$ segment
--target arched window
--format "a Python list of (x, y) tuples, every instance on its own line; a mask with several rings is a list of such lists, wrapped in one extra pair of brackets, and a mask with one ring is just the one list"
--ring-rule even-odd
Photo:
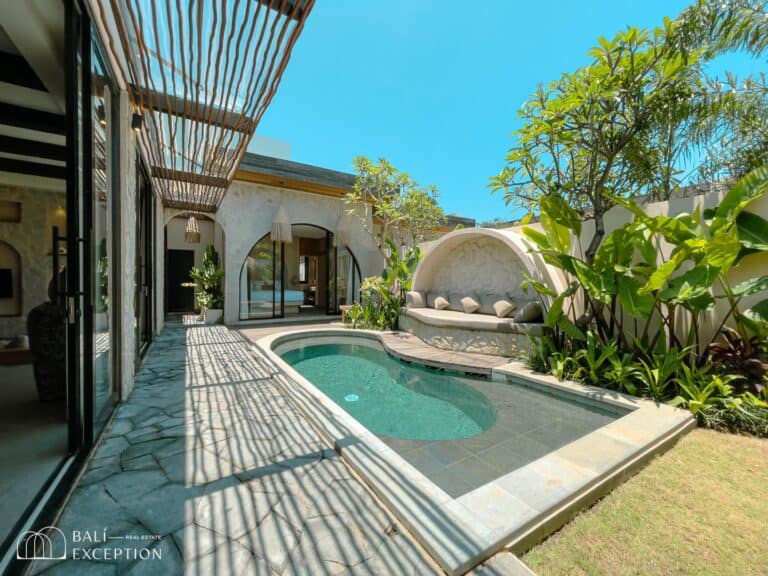
[(240, 320), (281, 317), (302, 313), (307, 314), (338, 314), (340, 306), (358, 301), (361, 276), (357, 261), (349, 248), (334, 245), (332, 232), (318, 226), (306, 224), (293, 224), (291, 243), (273, 243), (269, 234), (262, 237), (253, 247), (245, 258), (240, 275)]

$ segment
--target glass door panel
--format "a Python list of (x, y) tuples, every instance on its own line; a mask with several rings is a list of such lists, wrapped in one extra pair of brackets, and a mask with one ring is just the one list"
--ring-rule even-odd
[(113, 181), (115, 173), (114, 143), (116, 115), (113, 110), (116, 103), (99, 51), (92, 49), (91, 100), (92, 151), (90, 208), (91, 216), (91, 257), (90, 268), (92, 276), (89, 280), (91, 284), (93, 318), (92, 351), (94, 419), (94, 437), (98, 434), (106, 420), (116, 399), (113, 348), (113, 319), (112, 298), (113, 292), (111, 266), (113, 251), (112, 223), (113, 219)]
[(240, 319), (267, 318), (282, 315), (282, 294), (281, 285), (283, 273), (282, 268), (282, 247), (280, 243), (274, 243), (268, 234), (258, 241), (248, 254), (241, 270), (240, 285), (241, 300), (240, 305)]

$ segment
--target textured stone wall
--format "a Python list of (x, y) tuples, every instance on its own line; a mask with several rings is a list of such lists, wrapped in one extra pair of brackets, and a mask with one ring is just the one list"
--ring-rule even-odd
[(410, 316), (400, 315), (398, 322), (400, 330), (411, 333), (426, 343), (438, 349), (477, 353), (524, 359), (530, 349), (530, 340), (526, 334), (521, 334), (440, 327), (427, 325)]
[(433, 274), (430, 288), (450, 292), (469, 293), (502, 293), (509, 292), (514, 295), (524, 295), (520, 287), (523, 280), (523, 266), (514, 252), (502, 242), (494, 238), (471, 238), (457, 245), (451, 252), (449, 258), (441, 254), (442, 262)]
[[(224, 258), (225, 280), (225, 323), (231, 323), (239, 321), (240, 281), (240, 271), (247, 255), (255, 243), (270, 232), (274, 215), (282, 201), (289, 221), (293, 224), (310, 224), (334, 231), (344, 207), (343, 199), (292, 190), (285, 190), (236, 180), (230, 188), (216, 215), (216, 219), (224, 229), (225, 243)], [(380, 273), (383, 267), (383, 261), (362, 224), (352, 215), (348, 221), (352, 230), (350, 248), (358, 263), (363, 278)]]
[(51, 227), (55, 224), (62, 226), (66, 224), (65, 211), (66, 201), (65, 194), (57, 191), (0, 185), (0, 199), (22, 203), (22, 219), (21, 223), (0, 222), (0, 239), (13, 247), (21, 256), (21, 301), (22, 312), (21, 316), (0, 317), (0, 338), (10, 338), (22, 334), (27, 334), (26, 317), (30, 310), (47, 299), (47, 287), (53, 276), (52, 266)]
[(130, 127), (131, 113), (127, 93), (123, 92), (120, 96), (120, 133), (119, 162), (120, 172), (118, 180), (119, 196), (113, 201), (120, 212), (120, 232), (112, 236), (118, 244), (120, 256), (121, 271), (116, 274), (114, 279), (120, 291), (120, 314), (117, 320), (117, 328), (120, 332), (120, 396), (124, 401), (133, 389), (136, 360), (136, 337), (137, 323), (135, 306), (136, 276), (136, 187), (135, 136)]

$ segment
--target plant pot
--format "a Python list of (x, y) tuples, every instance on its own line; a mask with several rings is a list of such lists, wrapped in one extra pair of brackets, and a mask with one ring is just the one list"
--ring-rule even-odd
[(215, 324), (220, 322), (223, 315), (223, 309), (204, 309), (203, 314), (204, 324)]

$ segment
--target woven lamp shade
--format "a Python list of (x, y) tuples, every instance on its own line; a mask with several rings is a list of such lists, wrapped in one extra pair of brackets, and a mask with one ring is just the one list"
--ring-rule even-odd
[(284, 207), (281, 205), (276, 213), (272, 223), (271, 236), (272, 241), (277, 242), (292, 243), (292, 238), (291, 225), (287, 217)]
[(190, 215), (186, 225), (184, 234), (185, 242), (190, 243), (199, 243), (201, 237), (199, 227), (197, 220), (194, 215)]

